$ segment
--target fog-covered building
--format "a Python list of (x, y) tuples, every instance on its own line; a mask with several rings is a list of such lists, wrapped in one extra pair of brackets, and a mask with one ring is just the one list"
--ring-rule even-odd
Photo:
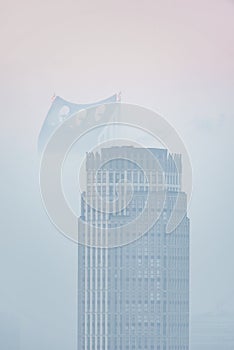
[[(78, 250), (78, 350), (148, 349), (163, 350), (189, 350), (189, 220), (186, 214), (187, 199), (181, 188), (181, 155), (170, 155), (166, 149), (137, 148), (129, 146), (102, 148), (100, 152), (86, 154), (86, 190), (82, 195), (81, 222), (89, 224), (84, 234), (90, 237), (90, 231), (95, 232), (95, 240), (87, 240), (87, 244), (80, 244)], [(173, 211), (175, 216), (185, 212), (183, 219), (171, 233), (167, 233), (167, 226)], [(133, 226), (128, 226), (128, 223), (137, 223), (135, 227), (136, 233), (134, 238)], [(116, 231), (116, 242), (112, 234)]]

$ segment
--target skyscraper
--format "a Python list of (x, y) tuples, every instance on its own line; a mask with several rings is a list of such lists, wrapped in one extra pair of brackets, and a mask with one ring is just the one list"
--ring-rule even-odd
[[(87, 244), (78, 246), (78, 350), (150, 349), (161, 350), (188, 350), (189, 346), (189, 220), (186, 214), (186, 194), (181, 191), (181, 155), (170, 155), (166, 149), (139, 148), (128, 146), (116, 147), (102, 148), (100, 152), (88, 153), (86, 157), (86, 190), (82, 195), (82, 202), (80, 227), (82, 231), (82, 222), (88, 224), (82, 235), (87, 236)], [(167, 233), (167, 224), (183, 210), (185, 214), (182, 220), (171, 233)]]

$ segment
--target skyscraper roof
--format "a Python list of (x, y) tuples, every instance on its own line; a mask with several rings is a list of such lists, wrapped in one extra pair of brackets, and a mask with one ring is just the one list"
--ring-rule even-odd
[(38, 143), (38, 149), (40, 153), (47, 143), (50, 137), (59, 125), (69, 118), (75, 113), (79, 112), (81, 110), (90, 108), (99, 105), (107, 103), (118, 102), (119, 100), (119, 94), (115, 94), (102, 100), (86, 104), (81, 104), (73, 103), (69, 102), (58, 96), (54, 97), (52, 104), (48, 112), (39, 134)]

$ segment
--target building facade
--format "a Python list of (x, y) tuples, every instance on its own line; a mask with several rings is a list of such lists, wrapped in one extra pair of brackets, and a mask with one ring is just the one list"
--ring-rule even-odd
[[(96, 153), (88, 153), (86, 159), (86, 189), (82, 196), (81, 221), (90, 224), (84, 234), (89, 235), (93, 229), (96, 236), (102, 235), (102, 228), (107, 232), (101, 239), (101, 244), (86, 244), (78, 246), (78, 350), (126, 350), (130, 349), (173, 350), (189, 350), (189, 220), (186, 214), (186, 194), (181, 191), (181, 155), (171, 155), (164, 149), (148, 149), (125, 146), (105, 148)], [(173, 213), (177, 216), (182, 210), (185, 214), (181, 222), (171, 233), (167, 234), (167, 225)], [(133, 226), (127, 226), (131, 222), (136, 223), (134, 237)], [(117, 234), (109, 237), (108, 230)]]

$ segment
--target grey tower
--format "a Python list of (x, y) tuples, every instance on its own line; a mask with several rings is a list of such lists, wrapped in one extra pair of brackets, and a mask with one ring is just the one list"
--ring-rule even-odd
[[(164, 149), (147, 149), (124, 146), (104, 148), (98, 153), (88, 153), (86, 159), (86, 173), (87, 183), (86, 190), (82, 195), (81, 221), (93, 226), (97, 235), (101, 229), (123, 228), (124, 234), (129, 235), (125, 228), (127, 223), (135, 221), (145, 210), (150, 192), (151, 200), (147, 214), (148, 219), (158, 216), (157, 220), (139, 235), (126, 244), (118, 244), (118, 238), (115, 247), (90, 247), (86, 245), (79, 245), (78, 250), (78, 350), (114, 350), (119, 349), (189, 350), (189, 221), (187, 214), (172, 233), (166, 233), (167, 224), (172, 212), (176, 215), (181, 211), (186, 212), (187, 201), (186, 196), (181, 190), (181, 155), (171, 155)], [(138, 225), (135, 230), (141, 230), (147, 222), (145, 215)], [(107, 212), (103, 206), (108, 198), (111, 209)], [(133, 195), (128, 198), (127, 193), (131, 190)], [(179, 197), (179, 205), (174, 205)]]

